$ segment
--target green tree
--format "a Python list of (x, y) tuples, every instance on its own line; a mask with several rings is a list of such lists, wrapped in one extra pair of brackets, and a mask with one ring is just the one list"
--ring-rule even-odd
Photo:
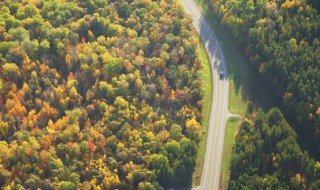
[(170, 187), (172, 182), (173, 176), (173, 170), (170, 166), (169, 163), (168, 158), (162, 155), (156, 154), (154, 154), (152, 160), (152, 167), (155, 173), (160, 184), (164, 186), (165, 187)]

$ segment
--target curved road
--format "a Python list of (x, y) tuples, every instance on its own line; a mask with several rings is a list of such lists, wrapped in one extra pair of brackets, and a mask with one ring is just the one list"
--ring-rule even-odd
[[(228, 108), (229, 85), (227, 71), (224, 56), (218, 41), (208, 24), (193, 0), (179, 0), (183, 5), (185, 12), (193, 17), (193, 25), (198, 33), (207, 51), (211, 65), (213, 90), (212, 95), (213, 93), (208, 133), (204, 165), (201, 180), (200, 187), (193, 188), (197, 190), (218, 190), (219, 188), (221, 169), (224, 140), (226, 122), (230, 114)], [(220, 79), (219, 73), (222, 69), (224, 73), (224, 77)]]

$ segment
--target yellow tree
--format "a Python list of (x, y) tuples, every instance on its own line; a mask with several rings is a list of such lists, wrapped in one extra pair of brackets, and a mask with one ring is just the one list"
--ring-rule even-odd
[(186, 132), (189, 137), (197, 141), (200, 139), (200, 130), (201, 126), (196, 120), (194, 116), (193, 118), (186, 121)]

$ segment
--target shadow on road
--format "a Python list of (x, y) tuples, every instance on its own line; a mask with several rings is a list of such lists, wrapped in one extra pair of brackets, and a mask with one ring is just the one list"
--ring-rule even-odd
[[(243, 54), (239, 50), (242, 48), (237, 45), (236, 40), (227, 29), (220, 25), (212, 13), (213, 11), (208, 11), (211, 15), (205, 15), (201, 17), (201, 21), (200, 26), (200, 34), (204, 34), (207, 33), (205, 25), (201, 23), (208, 22), (204, 19), (208, 17), (210, 23), (216, 25), (215, 31), (222, 40), (220, 45), (224, 50), (224, 58), (228, 67), (228, 73), (225, 73), (224, 80), (226, 80), (229, 75), (233, 78), (233, 82), (234, 88), (236, 94), (242, 93), (242, 102), (252, 101), (256, 106), (267, 110), (274, 106), (274, 102), (267, 96), (266, 90), (268, 90), (265, 86), (264, 80), (255, 72), (253, 68), (249, 66), (248, 61)], [(204, 43), (209, 43), (209, 51), (215, 55), (219, 54), (217, 47), (211, 45), (209, 41), (209, 37), (204, 35), (202, 39)], [(219, 69), (223, 69), (221, 62), (213, 65), (214, 70), (219, 73)], [(219, 55), (221, 61), (221, 56)], [(263, 88), (260, 87), (263, 86)]]
[(203, 16), (202, 17), (201, 15), (199, 24), (200, 32), (200, 37), (204, 45), (207, 49), (209, 58), (212, 65), (211, 65), (214, 71), (215, 71), (218, 75), (222, 70), (224, 74), (223, 77), (219, 78), (221, 80), (226, 80), (228, 76), (227, 70), (224, 65), (223, 62), (224, 59), (221, 48), (216, 37), (210, 28)]

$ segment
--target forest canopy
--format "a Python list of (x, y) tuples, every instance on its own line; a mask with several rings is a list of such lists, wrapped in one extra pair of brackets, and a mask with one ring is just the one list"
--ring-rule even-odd
[(240, 131), (236, 138), (236, 142), (233, 148), (233, 152), (231, 164), (231, 174), (230, 178), (229, 189), (310, 189), (315, 190), (320, 188), (320, 162), (316, 162), (309, 157), (308, 153), (301, 150), (296, 140), (296, 134), (286, 121), (279, 109), (273, 108), (268, 113), (264, 113), (260, 108), (256, 113), (252, 114), (250, 119), (244, 118), (241, 124)]
[(35, 189), (156, 189), (160, 187), (183, 186), (188, 185), (195, 163), (200, 135), (202, 101), (202, 66), (198, 56), (198, 45), (190, 18), (185, 17), (181, 5), (175, 0), (164, 1), (138, 0), (125, 1), (85, 0), (5, 0), (0, 3), (0, 171), (0, 186), (16, 189), (28, 188)]

